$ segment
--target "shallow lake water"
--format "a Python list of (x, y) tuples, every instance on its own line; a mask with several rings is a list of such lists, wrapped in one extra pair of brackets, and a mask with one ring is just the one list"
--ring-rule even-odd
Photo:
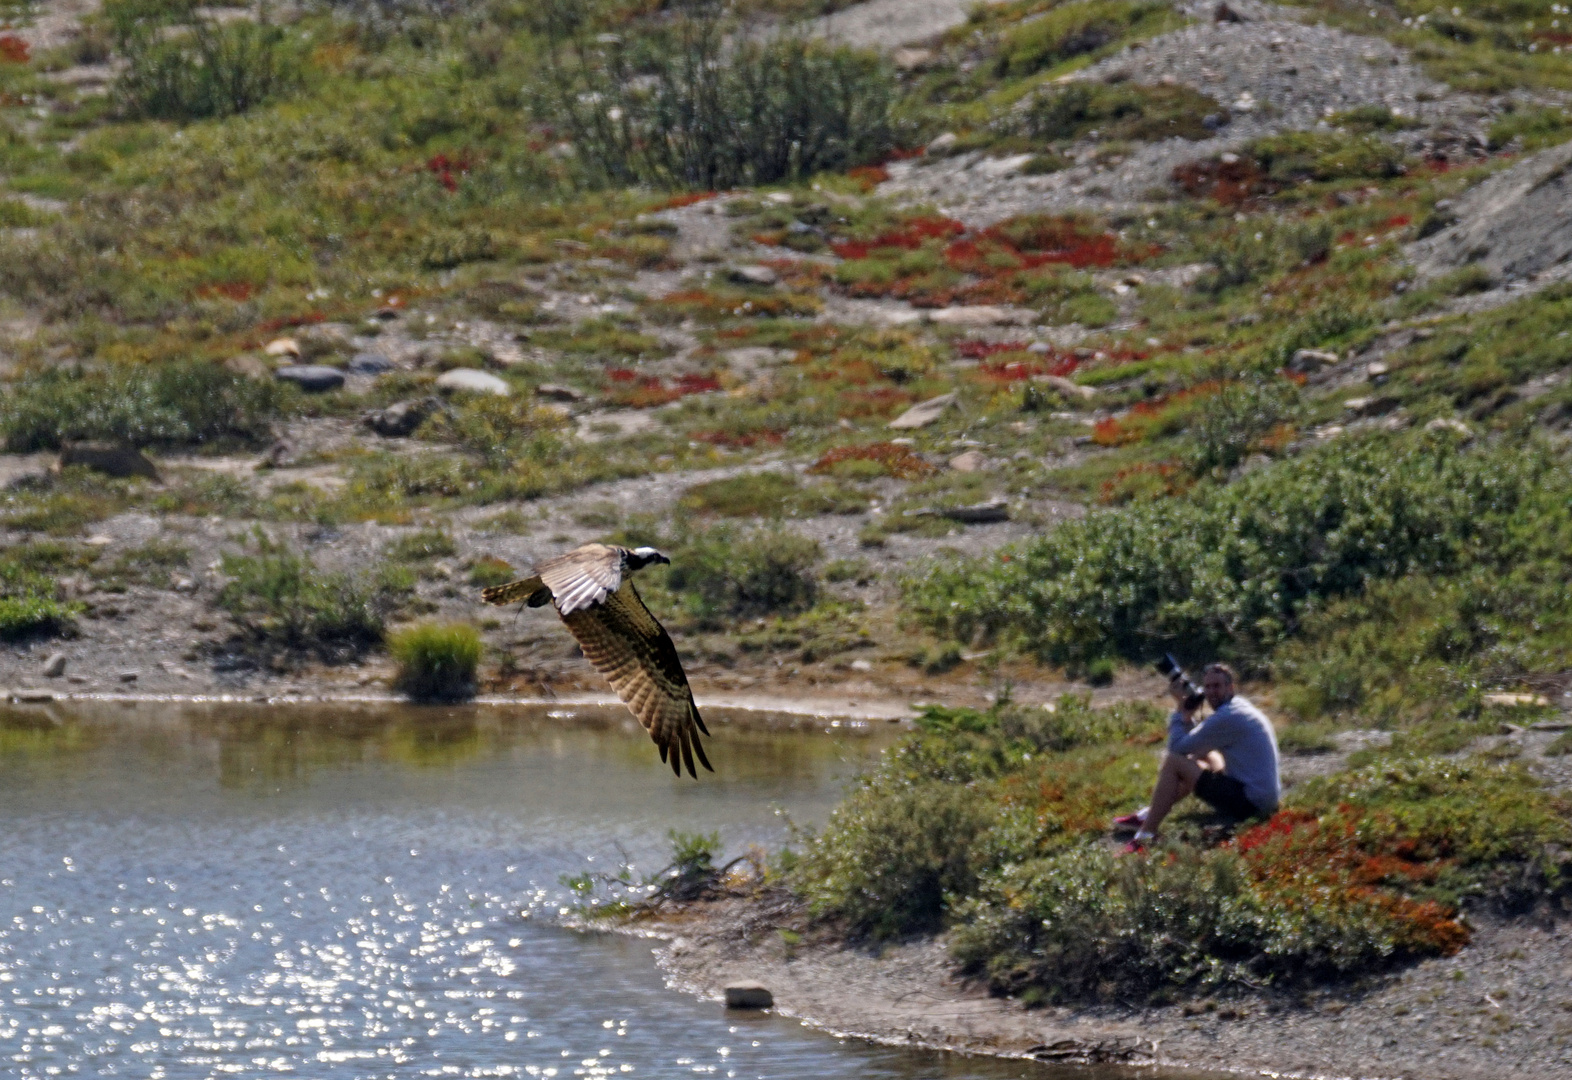
[(567, 897), (560, 874), (617, 866), (625, 853), (641, 871), (656, 870), (669, 852), (667, 829), (721, 833), (727, 852), (785, 841), (789, 823), (821, 823), (846, 784), (891, 738), (884, 725), (764, 732), (711, 718), (714, 776), (676, 780), (626, 716), (609, 710), (136, 704), (25, 707), (0, 715), (0, 1075), (180, 1078), (285, 1074), (310, 1077), (531, 1076), (984, 1078), (1102, 1076), (1106, 1073), (893, 1049), (827, 1036), (784, 1017), (739, 1015), (666, 988), (645, 940), (569, 931), (552, 922)]

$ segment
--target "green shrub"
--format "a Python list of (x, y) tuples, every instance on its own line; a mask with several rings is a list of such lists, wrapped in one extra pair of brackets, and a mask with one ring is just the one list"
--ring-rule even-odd
[(86, 564), (71, 548), (57, 542), (17, 544), (0, 554), (0, 640), (11, 641), (70, 633), (74, 627), (74, 618), (81, 610), (81, 605), (61, 601), (57, 595), (56, 577), (61, 570)]
[(1243, 461), (1263, 437), (1291, 421), (1298, 411), (1298, 388), (1283, 378), (1229, 383), (1219, 394), (1207, 401), (1187, 430), (1194, 445), (1188, 456), (1188, 464), (1198, 474), (1231, 469)]
[(977, 841), (993, 822), (994, 810), (963, 787), (936, 781), (905, 782), (873, 780), (851, 794), (837, 809), (799, 868), (808, 884), (804, 892), (816, 914), (838, 918), (854, 936), (890, 937), (936, 930), (943, 924), (947, 896), (969, 893), (980, 868)]
[(277, 382), (246, 379), (212, 363), (184, 360), (153, 369), (118, 366), (96, 371), (53, 368), (27, 375), (9, 386), (0, 401), (0, 433), (9, 451), (19, 453), (58, 448), (67, 441), (101, 439), (139, 447), (200, 444), (228, 440), (255, 445), (270, 436), (272, 419), (286, 411), (293, 393)]
[(541, 119), (568, 132), (585, 167), (603, 181), (713, 190), (801, 178), (823, 171), (839, 171), (880, 158), (895, 145), (891, 110), (896, 82), (888, 63), (872, 54), (792, 36), (763, 39), (744, 31), (729, 42), (720, 6), (700, 0), (679, 3), (672, 18), (646, 28), (594, 36), (587, 11), (572, 0), (551, 0), (540, 18), (548, 42), (537, 106)]
[(329, 658), (352, 656), (382, 641), (386, 619), (412, 590), (413, 579), (406, 573), (384, 571), (379, 577), (323, 572), (307, 557), (257, 531), (254, 537), (255, 554), (225, 553), (220, 564), (228, 579), (216, 600), (256, 642), (291, 649), (313, 650)]
[(1199, 141), (1214, 134), (1203, 122), (1208, 115), (1223, 116), (1226, 112), (1215, 99), (1187, 87), (1076, 82), (1035, 97), (1025, 115), (1025, 131), (1034, 138), (1054, 141), (1079, 139), (1095, 128), (1103, 139), (1152, 141), (1176, 137)]
[(1524, 108), (1510, 109), (1493, 121), (1489, 130), (1490, 149), (1499, 150), (1516, 139), (1520, 139), (1523, 150), (1531, 152), (1561, 143), (1572, 137), (1572, 117), (1564, 109), (1540, 106)]
[(413, 699), (425, 701), (440, 700), (461, 700), (473, 696), (476, 688), (476, 673), (482, 650), (482, 642), (478, 630), (466, 624), (425, 623), (392, 633), (388, 641), (389, 650), (398, 667), (396, 685)]
[(964, 641), (981, 631), (1000, 636), (1049, 661), (1077, 663), (1116, 653), (1141, 661), (1167, 644), (1198, 654), (1225, 654), (1256, 662), (1295, 629), (1306, 606), (1357, 593), (1369, 583), (1420, 571), (1444, 573), (1474, 565), (1501, 569), (1553, 538), (1568, 536), (1568, 475), (1548, 451), (1530, 443), (1469, 451), (1426, 433), (1401, 438), (1348, 440), (1257, 470), (1225, 488), (1203, 488), (1187, 499), (1101, 511), (1058, 526), (1006, 559), (956, 560), (904, 584), (905, 604), (922, 625)]
[[(919, 732), (886, 755), (880, 767), (848, 796), (803, 856), (794, 881), (817, 915), (838, 920), (855, 936), (891, 937), (934, 930), (942, 926), (953, 905), (973, 890), (981, 874), (1058, 845), (1151, 783), (1147, 772), (1133, 772), (1123, 754), (1088, 748), (1122, 742), (1161, 728), (1161, 714), (1142, 703), (1093, 710), (1089, 697), (1065, 696), (1050, 708), (1001, 706), (986, 713), (964, 708), (928, 707), (918, 722)], [(1084, 752), (1091, 758), (1071, 762), (1053, 755)], [(1036, 771), (1044, 761), (1057, 777)], [(1010, 779), (1021, 772), (1024, 787)]]
[(1334, 114), (1327, 118), (1330, 124), (1358, 134), (1407, 130), (1421, 126), (1421, 122), (1415, 118), (1396, 114), (1388, 107), (1383, 105), (1366, 105)]
[(168, 120), (184, 121), (235, 115), (290, 92), (301, 82), (301, 65), (284, 29), (247, 18), (223, 22), (199, 16), (192, 10), (172, 21), (118, 20), (118, 46), (127, 63), (113, 90), (123, 109), (131, 115)]
[(445, 530), (435, 528), (421, 530), (398, 537), (386, 550), (386, 557), (401, 562), (418, 562), (456, 555), (457, 549), (452, 538)]
[(701, 618), (724, 616), (736, 617), (797, 612), (812, 607), (818, 597), (818, 582), (814, 567), (822, 555), (817, 542), (782, 529), (761, 529), (743, 534), (723, 526), (688, 537), (673, 553), (666, 579), (669, 587), (684, 598), (691, 613)]
[(1468, 936), (1439, 906), (1394, 899), (1374, 890), (1349, 887), (1341, 876), (1312, 863), (1296, 871), (1226, 848), (1203, 852), (1187, 847), (1169, 848), (1158, 858), (1121, 859), (1104, 845), (1093, 844), (1003, 868), (984, 883), (973, 900), (959, 908), (951, 949), (966, 970), (987, 975), (995, 990), (1013, 994), (1037, 986), (1052, 1000), (1160, 999), (1178, 989), (1205, 991), (1277, 983), (1303, 983), (1354, 975), (1409, 958), (1455, 952)]
[(0, 595), (0, 641), (17, 641), (32, 637), (42, 637), (62, 635), (73, 631), (75, 617), (81, 610), (80, 605), (64, 603), (43, 592), (47, 582), (35, 582), (32, 587), (6, 587), (4, 595)]
[[(1337, 600), (1307, 615), (1295, 639), (1284, 644), (1274, 656), (1273, 669), (1280, 681), (1282, 702), (1301, 716), (1360, 717), (1367, 722), (1394, 724), (1428, 720), (1449, 722), (1478, 708), (1482, 688), (1514, 684), (1526, 675), (1561, 671), (1572, 664), (1572, 602), (1560, 584), (1571, 569), (1563, 552), (1529, 552), (1505, 566), (1484, 565), (1449, 575), (1415, 574), (1393, 582), (1372, 582), (1363, 593)], [(1550, 544), (1564, 539), (1551, 521), (1545, 523)]]
[(1270, 178), (1280, 183), (1298, 183), (1306, 180), (1329, 181), (1344, 179), (1384, 179), (1402, 175), (1406, 170), (1402, 151), (1374, 135), (1348, 136), (1333, 132), (1299, 131), (1260, 138), (1247, 145), (1246, 150)]
[(493, 556), (484, 556), (472, 562), (468, 572), (468, 583), (481, 588), (487, 588), (507, 583), (520, 576), (507, 561)]
[(1064, 4), (1007, 32), (1000, 42), (995, 67), (997, 75), (1002, 78), (1026, 76), (1077, 57), (1098, 53), (1122, 41), (1130, 34), (1164, 25), (1171, 12), (1165, 5), (1147, 0), (1088, 0), (1082, 3)]

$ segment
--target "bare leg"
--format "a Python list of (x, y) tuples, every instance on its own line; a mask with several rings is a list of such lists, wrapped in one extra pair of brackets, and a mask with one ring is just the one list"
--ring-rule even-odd
[(1155, 835), (1166, 817), (1177, 802), (1191, 794), (1204, 766), (1191, 758), (1169, 753), (1163, 759), (1146, 818), (1140, 831)]

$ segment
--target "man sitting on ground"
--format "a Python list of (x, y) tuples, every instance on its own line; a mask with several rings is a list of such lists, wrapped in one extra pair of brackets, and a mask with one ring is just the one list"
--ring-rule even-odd
[(1279, 756), (1272, 723), (1250, 701), (1235, 694), (1235, 674), (1227, 664), (1214, 663), (1205, 668), (1202, 688), (1206, 701), (1213, 710), (1199, 725), (1184, 705), (1187, 693), (1183, 680), (1176, 676), (1169, 686), (1178, 706), (1169, 719), (1169, 741), (1149, 807), (1115, 820), (1117, 826), (1137, 828), (1135, 838), (1126, 848), (1127, 853), (1142, 850), (1154, 839), (1162, 823), (1176, 803), (1192, 793), (1224, 815), (1237, 820), (1274, 814), (1280, 799)]

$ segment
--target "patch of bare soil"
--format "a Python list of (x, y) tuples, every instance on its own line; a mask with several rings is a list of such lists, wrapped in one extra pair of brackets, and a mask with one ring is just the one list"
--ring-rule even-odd
[(1195, 1002), (1173, 1007), (1109, 1006), (1028, 1010), (954, 973), (942, 938), (855, 949), (818, 934), (791, 898), (777, 894), (699, 904), (635, 929), (668, 939), (657, 955), (673, 987), (717, 1001), (728, 983), (756, 980), (772, 990), (777, 1010), (826, 1030), (887, 1043), (1061, 1061), (1110, 1061), (1279, 1076), (1410, 1077), (1416, 1080), (1482, 1080), (1507, 1077), (1572, 1077), (1572, 930), (1567, 924), (1479, 919), (1471, 947), (1453, 958), (1425, 962), (1365, 989)]

